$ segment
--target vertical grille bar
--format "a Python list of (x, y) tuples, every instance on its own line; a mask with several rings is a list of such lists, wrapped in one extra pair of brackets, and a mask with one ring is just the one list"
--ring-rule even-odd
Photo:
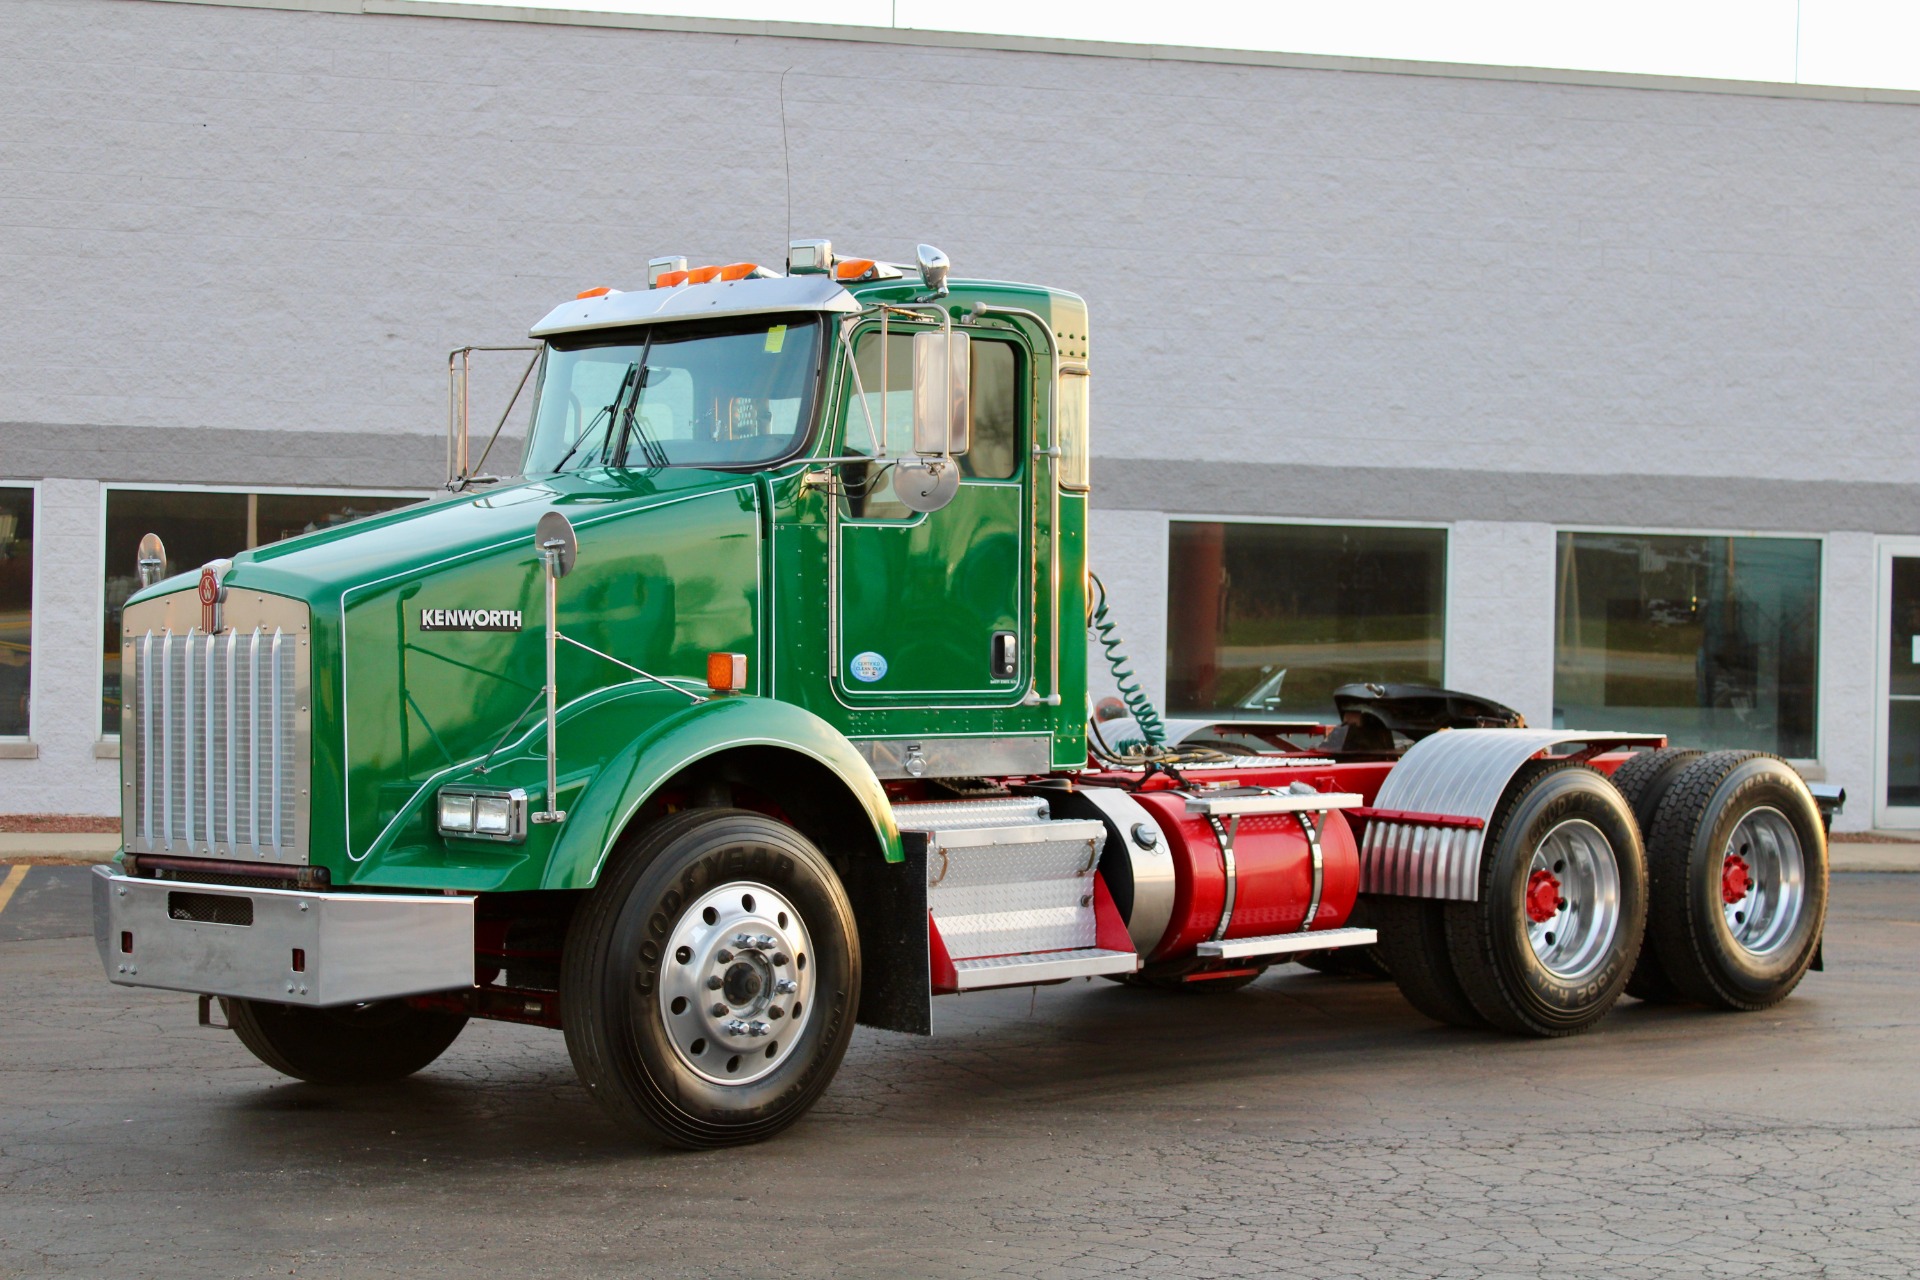
[(197, 630), (188, 630), (182, 654), (182, 729), (184, 744), (179, 763), (183, 782), (183, 831), (185, 844), (190, 851), (194, 843), (194, 764), (196, 753), (193, 676), (194, 671), (193, 654)]
[(162, 682), (162, 784), (163, 792), (162, 815), (162, 835), (164, 847), (170, 852), (173, 847), (173, 785), (174, 737), (172, 679), (174, 636), (169, 630), (163, 638), (160, 678)]
[(273, 726), (271, 758), (272, 762), (272, 846), (277, 850), (282, 844), (281, 813), (282, 768), (282, 744), (283, 736), (281, 720), (282, 698), (282, 687), (280, 659), (283, 635), (281, 629), (276, 627), (271, 641)]
[(229, 850), (237, 848), (235, 760), (240, 745), (236, 737), (235, 666), (238, 638), (238, 631), (229, 631), (227, 636), (225, 685), (226, 689), (225, 727), (226, 759), (225, 779), (226, 787), (226, 824), (225, 841)]
[(259, 732), (260, 708), (259, 655), (262, 629), (256, 625), (249, 638), (249, 730), (248, 737), (249, 769), (248, 773), (249, 791), (248, 818), (250, 843), (257, 857), (263, 853), (260, 841), (259, 805)]
[(153, 680), (151, 668), (154, 634), (149, 630), (142, 636), (139, 660), (136, 665), (135, 680), (141, 708), (141, 721), (136, 739), (141, 757), (137, 765), (141, 791), (141, 816), (138, 834), (150, 842), (153, 834), (153, 777), (154, 771), (153, 730)]
[(215, 781), (216, 747), (215, 693), (216, 683), (215, 660), (217, 649), (216, 637), (207, 635), (205, 645), (205, 666), (203, 676), (203, 698), (205, 715), (202, 733), (204, 748), (203, 774), (205, 781), (203, 812), (205, 844), (212, 846), (217, 839), (215, 816), (217, 795)]

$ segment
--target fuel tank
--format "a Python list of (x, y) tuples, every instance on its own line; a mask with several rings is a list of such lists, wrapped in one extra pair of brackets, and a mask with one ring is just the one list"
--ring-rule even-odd
[[(1205, 816), (1187, 812), (1188, 793), (1177, 791), (1128, 792), (1118, 788), (1086, 787), (1053, 798), (1055, 816), (1101, 817), (1109, 828), (1099, 871), (1127, 924), (1135, 949), (1149, 964), (1190, 958), (1198, 944), (1215, 937), (1227, 905), (1228, 872), (1220, 835)], [(1313, 848), (1300, 816), (1293, 814), (1251, 814), (1220, 820), (1232, 839), (1234, 900), (1222, 939), (1259, 937), (1300, 931), (1313, 896)], [(1335, 810), (1309, 816), (1317, 827), (1321, 854), (1321, 889), (1311, 928), (1316, 931), (1341, 927), (1351, 913), (1359, 890), (1358, 845), (1344, 815)]]

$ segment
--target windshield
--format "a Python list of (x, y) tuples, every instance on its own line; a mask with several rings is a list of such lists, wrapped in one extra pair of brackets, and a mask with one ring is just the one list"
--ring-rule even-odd
[(665, 467), (735, 467), (774, 461), (794, 453), (804, 442), (810, 426), (821, 330), (818, 318), (779, 316), (717, 323), (662, 325), (595, 345), (552, 343), (545, 356), (524, 468), (528, 476), (602, 466)]

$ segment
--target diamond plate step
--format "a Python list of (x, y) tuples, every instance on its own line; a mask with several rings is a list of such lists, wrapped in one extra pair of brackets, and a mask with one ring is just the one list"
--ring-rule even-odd
[(925, 841), (929, 909), (953, 961), (1088, 949), (1097, 946), (1097, 922), (1093, 906), (1095, 873), (1104, 836), (1104, 824), (1088, 819), (955, 829), (903, 830), (903, 839)]
[(962, 991), (1033, 984), (1083, 976), (1132, 973), (1139, 967), (1139, 959), (1134, 953), (1092, 947), (1045, 953), (960, 960), (954, 962), (958, 989)]
[(1377, 931), (1366, 928), (1348, 927), (1336, 929), (1203, 942), (1196, 949), (1197, 955), (1218, 958), (1248, 958), (1358, 946), (1372, 945), (1377, 942)]

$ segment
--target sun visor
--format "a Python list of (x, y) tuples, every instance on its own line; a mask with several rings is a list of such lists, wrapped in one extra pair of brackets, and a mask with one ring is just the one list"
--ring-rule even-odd
[(825, 277), (810, 275), (686, 285), (578, 298), (557, 307), (529, 331), (532, 338), (549, 338), (561, 334), (692, 319), (803, 311), (857, 313), (862, 307), (840, 283)]

